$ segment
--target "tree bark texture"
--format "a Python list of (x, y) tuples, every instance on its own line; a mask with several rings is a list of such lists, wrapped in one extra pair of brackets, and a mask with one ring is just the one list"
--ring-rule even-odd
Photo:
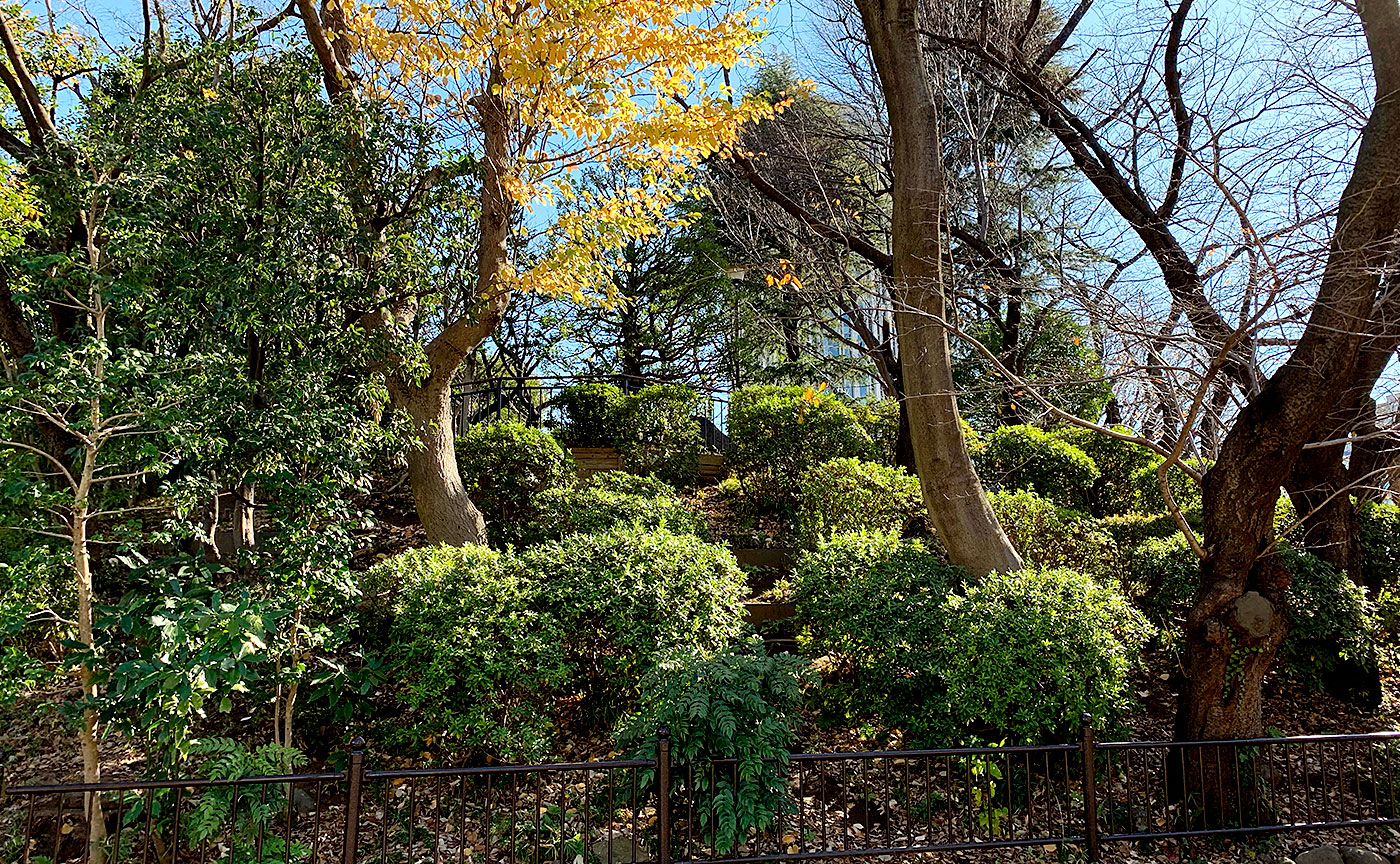
[(897, 306), (896, 323), (910, 439), (923, 495), (935, 528), (948, 550), (951, 561), (975, 575), (1018, 569), (1023, 563), (995, 517), (968, 455), (956, 402), (951, 359), (945, 327), (947, 308), (942, 268), (942, 225), (945, 193), (941, 154), (939, 110), (930, 80), (920, 27), (918, 0), (857, 0), (887, 105), (892, 135), (893, 208), (891, 225), (893, 254), (891, 283)]
[(1396, 232), (1400, 224), (1400, 8), (1394, 0), (1364, 0), (1359, 7), (1376, 79), (1376, 105), (1362, 133), (1354, 168), (1340, 200), (1335, 230), (1312, 312), (1294, 353), (1242, 409), (1203, 485), (1205, 550), (1200, 590), (1186, 620), (1185, 686), (1181, 693), (1176, 732), (1179, 740), (1248, 737), (1262, 734), (1262, 686), (1289, 625), (1284, 595), (1291, 577), (1273, 550), (1273, 512), (1281, 489), (1308, 444), (1351, 388), (1368, 387), (1364, 353), (1395, 350), (1393, 323), (1397, 305), (1383, 289), (1394, 262)]

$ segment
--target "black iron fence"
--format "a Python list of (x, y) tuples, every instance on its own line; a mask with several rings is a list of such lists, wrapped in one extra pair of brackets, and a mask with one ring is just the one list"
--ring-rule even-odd
[(673, 764), (665, 731), (658, 736), (657, 759), (417, 770), (367, 771), (358, 746), (343, 772), (265, 777), (9, 787), (0, 801), (0, 861), (33, 864), (84, 862), (280, 864), (680, 864), (721, 861), (732, 864), (909, 855), (950, 850), (1074, 846), (1098, 861), (1102, 844), (1203, 836), (1349, 828), (1397, 823), (1393, 760), (1400, 733), (1201, 742), (1099, 742), (1086, 722), (1082, 742), (1060, 745), (792, 755), (778, 772), (770, 816), (756, 828), (743, 800), (727, 796), (753, 768), (728, 759), (697, 765)]
[[(675, 383), (622, 376), (561, 376), (519, 379), (503, 378), (485, 379), (454, 387), (451, 395), (454, 427), (457, 434), (462, 434), (469, 427), (508, 416), (530, 425), (551, 428), (563, 424), (566, 419), (559, 397), (568, 387), (588, 383), (612, 383), (629, 394), (655, 383)], [(727, 446), (728, 412), (728, 394), (697, 386), (700, 402), (697, 414), (704, 445), (709, 452), (720, 452)]]

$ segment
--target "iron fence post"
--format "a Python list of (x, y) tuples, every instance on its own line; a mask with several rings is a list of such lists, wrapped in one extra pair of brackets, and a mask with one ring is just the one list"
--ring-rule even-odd
[(361, 790), (364, 771), (364, 750), (365, 740), (358, 736), (351, 741), (352, 748), (347, 775), (348, 782), (346, 816), (346, 825), (344, 837), (343, 864), (356, 864), (358, 849), (358, 831), (360, 819)]
[(1081, 717), (1082, 744), (1081, 748), (1082, 758), (1086, 853), (1089, 862), (1096, 862), (1100, 860), (1097, 792), (1095, 758), (1096, 738), (1091, 715), (1085, 713)]
[(658, 824), (658, 843), (657, 860), (658, 864), (671, 864), (670, 811), (669, 803), (671, 762), (670, 753), (670, 733), (668, 727), (663, 726), (658, 729), (657, 763), (658, 793), (657, 820)]

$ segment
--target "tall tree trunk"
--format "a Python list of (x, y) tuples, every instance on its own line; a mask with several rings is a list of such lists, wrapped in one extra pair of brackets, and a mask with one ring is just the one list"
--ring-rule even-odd
[(976, 576), (1019, 568), (1023, 563), (994, 516), (968, 455), (957, 408), (949, 348), (944, 325), (947, 309), (943, 283), (941, 226), (944, 215), (944, 182), (941, 159), (940, 120), (922, 42), (918, 0), (857, 0), (886, 102), (892, 133), (893, 208), (891, 225), (893, 249), (892, 289), (898, 306), (895, 317), (911, 442), (926, 507), (952, 561)]
[(407, 381), (397, 375), (391, 376), (389, 391), (392, 403), (410, 416), (418, 440), (407, 452), (410, 481), (418, 514), (431, 543), (458, 545), (485, 543), (486, 539), (483, 515), (470, 499), (461, 480), (454, 447), (451, 408), (451, 382), (465, 358), (497, 327), (509, 304), (510, 288), (502, 282), (508, 258), (508, 241), (514, 204), (506, 186), (510, 170), (510, 115), (499, 93), (502, 83), (499, 70), (492, 71), (486, 91), (474, 100), (484, 135), (476, 281), (477, 297), (470, 310), (452, 321), (425, 348), (430, 372), (424, 381)]
[(1281, 489), (1306, 445), (1353, 387), (1369, 392), (1374, 381), (1361, 355), (1375, 351), (1390, 354), (1397, 344), (1388, 322), (1396, 320), (1400, 302), (1385, 287), (1384, 274), (1393, 267), (1400, 216), (1400, 9), (1395, 0), (1364, 0), (1358, 5), (1376, 80), (1376, 104), (1361, 136), (1353, 171), (1339, 203), (1334, 234), (1310, 318), (1293, 354), (1241, 411), (1205, 479), (1203, 494), (1205, 558), (1199, 592), (1186, 620), (1186, 685), (1181, 692), (1176, 732), (1179, 739), (1252, 737), (1262, 733), (1262, 684), (1289, 626), (1283, 595), (1291, 578), (1272, 551), (1274, 508)]
[(453, 545), (484, 544), (486, 540), (484, 517), (469, 497), (462, 481), (456, 457), (452, 431), (450, 387), (430, 383), (424, 386), (398, 386), (391, 390), (395, 406), (408, 413), (418, 440), (407, 452), (408, 474), (417, 512), (430, 543)]
[[(90, 509), (88, 500), (97, 466), (97, 447), (89, 444), (84, 446), (84, 458), (71, 514), (71, 548), (78, 602), (77, 619), (79, 642), (90, 652), (94, 644), (94, 595), (88, 531)], [(97, 737), (98, 718), (94, 708), (87, 708), (83, 712), (78, 732), (84, 783), (97, 783), (101, 781), (101, 765)], [(106, 828), (100, 793), (84, 793), (85, 819), (88, 831), (88, 864), (104, 864)], [(93, 671), (85, 661), (79, 668), (80, 684), (84, 698), (95, 698), (97, 694)], [(97, 415), (96, 401), (92, 414)]]

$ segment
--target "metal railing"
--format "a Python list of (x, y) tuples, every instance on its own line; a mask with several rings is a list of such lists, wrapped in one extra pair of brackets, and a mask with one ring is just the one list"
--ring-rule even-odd
[[(1099, 742), (1087, 721), (1075, 744), (791, 755), (777, 770), (776, 803), (763, 827), (735, 832), (732, 805), (714, 791), (738, 786), (741, 766), (731, 758), (695, 765), (673, 763), (667, 732), (658, 733), (657, 758), (558, 764), (368, 771), (359, 740), (343, 772), (264, 777), (8, 787), (0, 802), (1, 861), (19, 864), (71, 864), (92, 860), (90, 847), (99, 847), (106, 863), (355, 864), (694, 864), (723, 861), (733, 864), (906, 855), (952, 850), (1072, 845), (1099, 861), (1101, 844), (1218, 835), (1351, 828), (1397, 823), (1393, 761), (1400, 733), (1198, 742)], [(95, 842), (85, 801), (100, 795), (105, 837)]]

